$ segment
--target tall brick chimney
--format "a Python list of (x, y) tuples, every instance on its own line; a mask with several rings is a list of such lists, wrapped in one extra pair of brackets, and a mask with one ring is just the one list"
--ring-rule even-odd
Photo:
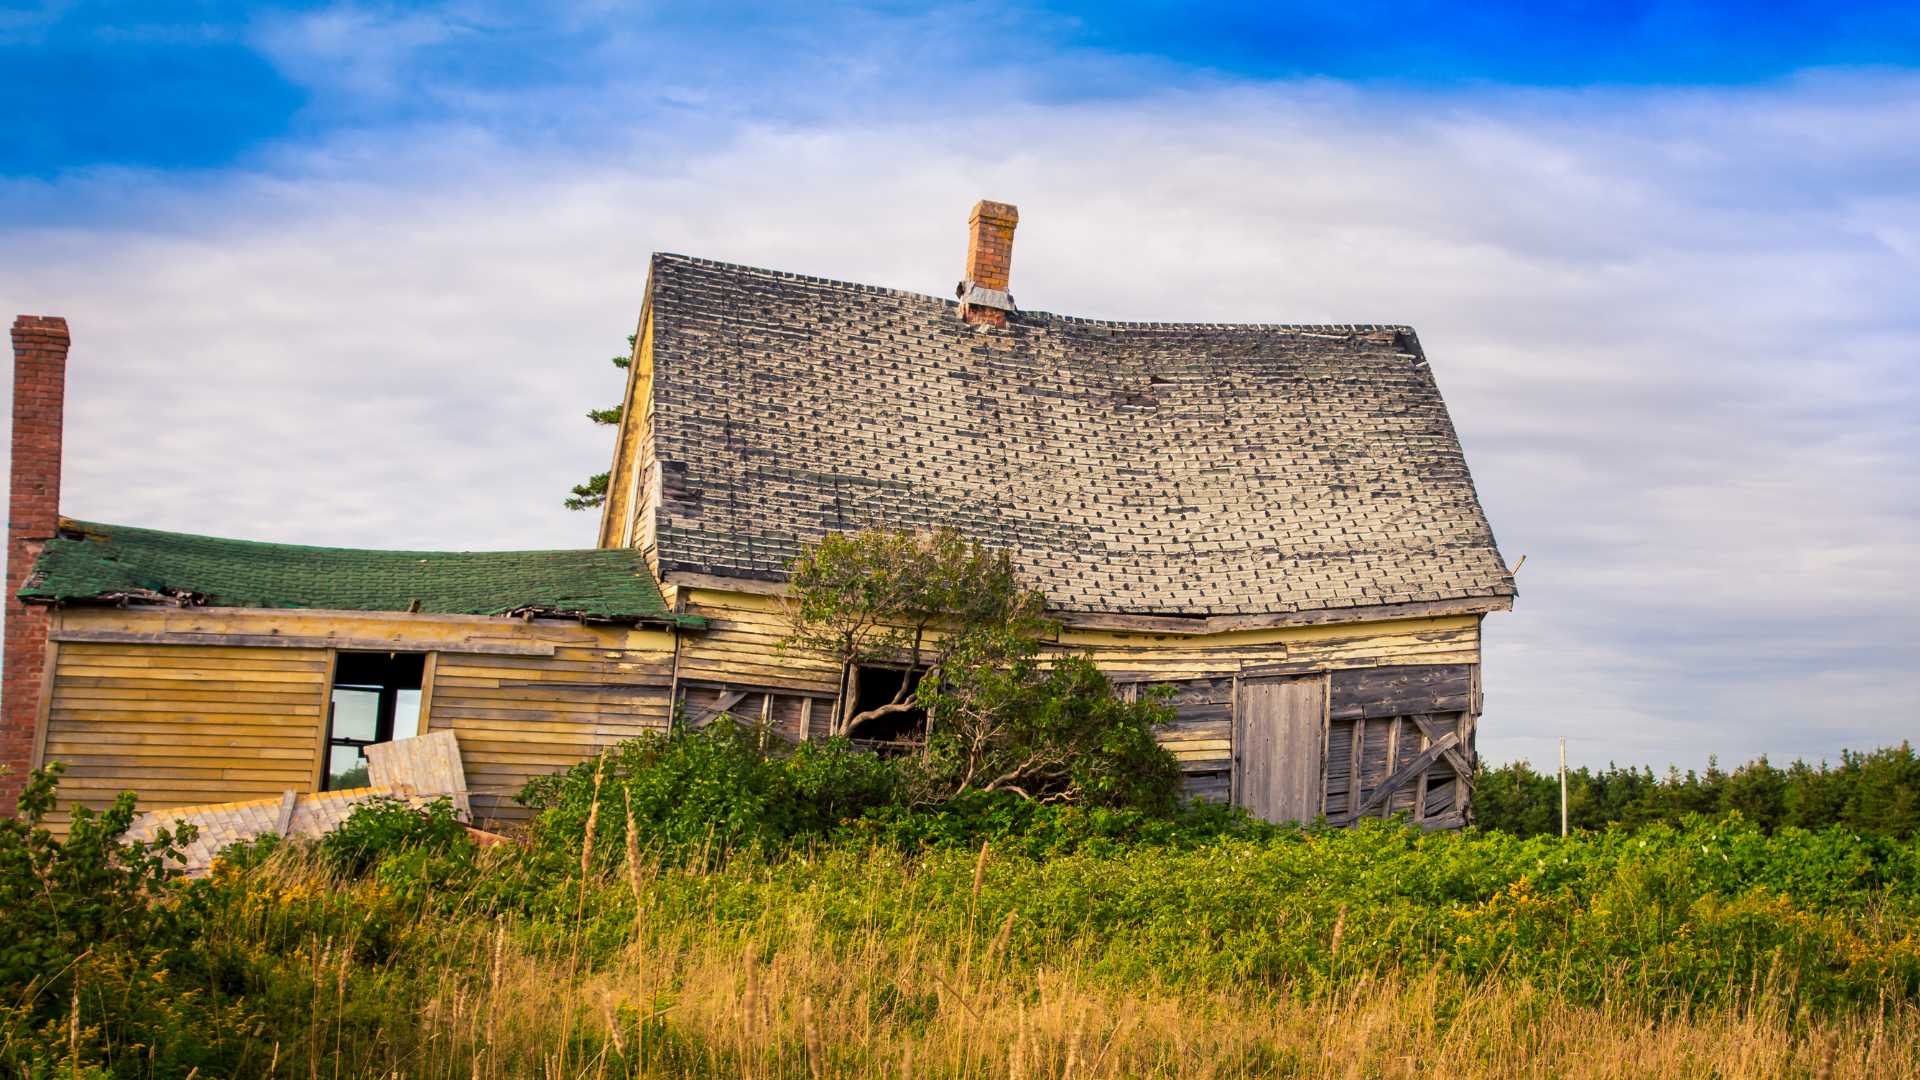
[(981, 200), (974, 205), (970, 218), (969, 241), (965, 273), (958, 290), (962, 317), (969, 323), (1005, 327), (1007, 311), (1016, 310), (1009, 289), (1013, 240), (1018, 221), (1018, 209), (1010, 204)]
[(0, 814), (13, 815), (30, 764), (48, 640), (49, 608), (22, 604), (17, 597), (41, 548), (58, 528), (66, 358), (71, 340), (64, 318), (20, 315), (13, 325), (14, 381), (11, 475), (6, 568), (4, 651), (4, 685), (0, 687), (0, 763), (8, 767), (0, 780)]

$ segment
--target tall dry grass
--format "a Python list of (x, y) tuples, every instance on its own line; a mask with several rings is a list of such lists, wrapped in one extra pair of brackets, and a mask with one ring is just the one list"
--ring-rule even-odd
[[(509, 922), (429, 914), (418, 930), (436, 940), (434, 970), (394, 972), (427, 988), (407, 1010), (344, 1030), (336, 1016), (319, 1011), (300, 1075), (433, 1078), (606, 1077), (898, 1078), (1315, 1077), (1920, 1077), (1920, 1008), (1894, 1001), (1862, 1014), (1819, 1019), (1763, 993), (1744, 1006), (1658, 1014), (1642, 1005), (1576, 1005), (1547, 988), (1512, 979), (1473, 982), (1439, 969), (1414, 977), (1358, 974), (1337, 989), (1309, 998), (1242, 987), (1206, 992), (1093, 978), (1083, 953), (1066, 947), (1035, 961), (1011, 959), (1006, 943), (1016, 915), (984, 921), (963, 937), (871, 928), (855, 934), (829, 931), (802, 905), (742, 922), (644, 914), (663, 871), (634, 862), (608, 887), (632, 894), (640, 914), (624, 944), (586, 957), (579, 934), (534, 934)], [(273, 869), (280, 890), (318, 888), (311, 864), (288, 859)], [(328, 980), (329, 958), (352, 953), (352, 941), (315, 941), (316, 982)], [(582, 892), (581, 919), (608, 894)]]
[(716, 935), (667, 947), (641, 940), (599, 970), (569, 983), (565, 958), (509, 948), (482, 988), (452, 988), (434, 997), (417, 1019), (426, 1042), (407, 1076), (731, 1076), (817, 1080), (826, 1077), (1266, 1077), (1270, 1076), (1859, 1077), (1920, 1076), (1920, 1013), (1908, 1005), (1889, 1006), (1876, 1014), (1797, 1025), (1768, 1007), (1658, 1018), (1630, 1008), (1577, 1007), (1522, 982), (1473, 985), (1438, 971), (1411, 979), (1365, 979), (1310, 1003), (1282, 995), (1203, 994), (1114, 989), (1079, 976), (1071, 962), (1035, 970), (1005, 970), (987, 950), (962, 957), (930, 940), (895, 946), (824, 941), (800, 924), (778, 948)]

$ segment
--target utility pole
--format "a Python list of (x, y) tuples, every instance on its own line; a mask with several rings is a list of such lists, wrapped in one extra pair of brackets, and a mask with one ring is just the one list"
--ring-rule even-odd
[(1560, 819), (1560, 834), (1564, 839), (1568, 834), (1567, 774), (1566, 767), (1566, 737), (1560, 737), (1559, 742)]

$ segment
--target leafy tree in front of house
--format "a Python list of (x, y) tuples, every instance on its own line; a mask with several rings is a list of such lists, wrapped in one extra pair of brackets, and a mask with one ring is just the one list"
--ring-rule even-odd
[[(599, 472), (582, 483), (574, 485), (570, 495), (564, 499), (564, 505), (571, 510), (586, 510), (600, 507), (605, 502), (610, 476), (610, 472)], [(588, 410), (586, 416), (594, 424), (601, 427), (618, 425), (622, 417), (623, 404), (618, 403), (606, 408)], [(636, 334), (627, 337), (628, 355), (617, 355), (610, 358), (612, 364), (623, 372), (630, 367), (632, 351), (636, 344)]]
[(786, 599), (789, 628), (783, 646), (831, 656), (851, 673), (862, 665), (896, 668), (900, 678), (889, 700), (860, 707), (850, 681), (835, 733), (858, 736), (873, 721), (916, 711), (925, 713), (924, 743), (917, 758), (907, 764), (909, 800), (920, 803), (941, 803), (966, 792), (1011, 792), (1028, 798), (1153, 809), (1171, 809), (1180, 790), (1177, 762), (1156, 742), (1154, 728), (1174, 718), (1161, 698), (1122, 700), (1103, 672), (1085, 657), (1048, 647), (1058, 628), (1046, 618), (1045, 596), (1019, 582), (1010, 558), (949, 530), (914, 533), (872, 530), (829, 536), (793, 563)]

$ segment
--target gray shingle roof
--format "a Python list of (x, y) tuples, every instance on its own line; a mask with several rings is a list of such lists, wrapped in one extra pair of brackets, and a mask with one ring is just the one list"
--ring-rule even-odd
[(1021, 311), (1000, 331), (963, 323), (951, 300), (669, 255), (655, 255), (652, 270), (655, 444), (665, 490), (656, 526), (662, 570), (777, 579), (801, 546), (832, 530), (950, 526), (1012, 551), (1017, 564), (1060, 610), (1197, 615), (1271, 613), (1509, 595), (1514, 591), (1480, 507), (1450, 418), (1414, 334), (1408, 327), (1111, 323)]

